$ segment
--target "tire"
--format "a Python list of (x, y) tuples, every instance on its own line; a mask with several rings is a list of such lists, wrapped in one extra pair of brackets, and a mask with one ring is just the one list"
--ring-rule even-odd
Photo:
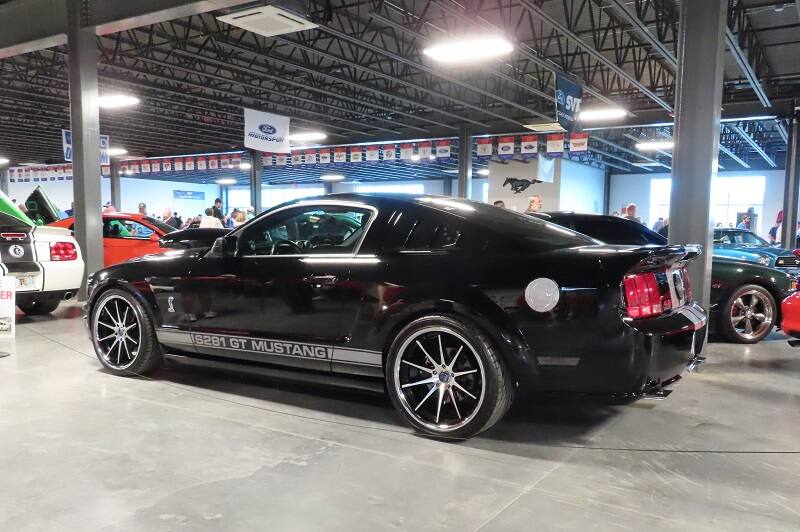
[(110, 289), (100, 295), (92, 307), (89, 316), (89, 324), (91, 339), (97, 356), (104, 368), (113, 374), (122, 376), (147, 375), (157, 368), (163, 361), (161, 346), (157, 340), (150, 316), (136, 298), (126, 291), (118, 289)]
[(392, 403), (408, 424), (421, 432), (441, 438), (467, 439), (491, 427), (507, 412), (513, 401), (514, 392), (511, 378), (492, 342), (472, 323), (461, 318), (442, 315), (429, 315), (417, 319), (405, 326), (394, 339), (388, 354), (385, 367), (387, 389)]
[(720, 329), (726, 339), (736, 343), (753, 344), (759, 342), (772, 331), (777, 320), (778, 310), (775, 300), (766, 288), (758, 285), (748, 284), (737, 288), (726, 301), (720, 312), (721, 325)]
[(26, 303), (18, 303), (18, 306), (22, 312), (29, 316), (36, 315), (42, 315), (52, 313), (60, 305), (61, 299), (49, 298), (50, 299), (33, 300)]

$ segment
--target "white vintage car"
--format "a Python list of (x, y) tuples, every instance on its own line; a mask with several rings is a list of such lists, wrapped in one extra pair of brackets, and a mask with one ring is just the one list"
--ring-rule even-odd
[[(81, 284), (84, 273), (84, 262), (76, 241), (68, 229), (36, 225), (42, 220), (34, 222), (4, 194), (0, 191), (0, 274), (14, 277), (16, 288), (16, 304), (26, 314), (33, 315), (49, 313), (56, 309), (60, 302), (75, 296)], [(32, 207), (36, 201), (35, 191), (25, 204)], [(41, 194), (42, 201), (49, 203), (45, 195)]]

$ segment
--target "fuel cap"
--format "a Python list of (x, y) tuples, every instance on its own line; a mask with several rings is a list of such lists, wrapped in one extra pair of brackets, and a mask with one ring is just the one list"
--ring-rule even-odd
[(538, 312), (547, 312), (556, 307), (560, 297), (560, 289), (557, 283), (551, 279), (547, 278), (537, 278), (529, 283), (525, 290), (525, 299), (530, 308)]

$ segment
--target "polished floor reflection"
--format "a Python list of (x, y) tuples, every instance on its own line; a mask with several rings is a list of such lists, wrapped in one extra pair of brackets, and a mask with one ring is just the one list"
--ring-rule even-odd
[(117, 378), (102, 371), (91, 350), (77, 305), (62, 307), (54, 317), (32, 319), (19, 316), (17, 340), (0, 340), (0, 382), (0, 531), (337, 530), (709, 530), (797, 530), (800, 525), (800, 349), (791, 348), (778, 332), (756, 347), (711, 343), (708, 365), (684, 381), (666, 401), (611, 407), (550, 400), (516, 405), (505, 421), (470, 442), (454, 444), (420, 438), (404, 427), (384, 397), (256, 380), (175, 367), (164, 368), (152, 379)]

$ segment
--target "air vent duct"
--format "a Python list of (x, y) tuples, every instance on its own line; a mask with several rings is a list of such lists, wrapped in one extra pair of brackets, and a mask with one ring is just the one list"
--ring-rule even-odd
[(266, 37), (287, 34), (316, 28), (317, 25), (297, 15), (274, 6), (265, 6), (236, 12), (228, 15), (218, 17), (218, 20), (226, 23)]

